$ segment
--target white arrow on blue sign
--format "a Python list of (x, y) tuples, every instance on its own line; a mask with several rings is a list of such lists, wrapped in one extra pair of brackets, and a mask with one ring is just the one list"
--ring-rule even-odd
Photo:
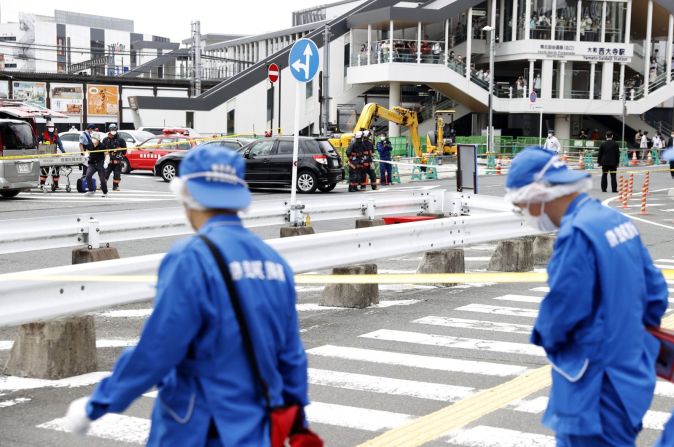
[(303, 38), (295, 42), (291, 49), (289, 56), (289, 64), (291, 73), (297, 81), (304, 83), (311, 81), (317, 73), (319, 68), (319, 53), (316, 45), (311, 39)]

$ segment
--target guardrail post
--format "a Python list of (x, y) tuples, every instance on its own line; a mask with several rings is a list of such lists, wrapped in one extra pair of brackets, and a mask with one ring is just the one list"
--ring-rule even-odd
[[(50, 321), (25, 324), (19, 327), (18, 336), (12, 348), (4, 373), (15, 376), (48, 379), (60, 379), (96, 371), (97, 365), (96, 336), (94, 315), (80, 315)], [(116, 259), (120, 259), (117, 249), (109, 246), (99, 247), (99, 239), (100, 228), (96, 219), (90, 219), (87, 223), (87, 233), (86, 247), (77, 248), (72, 250), (72, 263), (76, 264)], [(87, 290), (82, 280), (81, 290)]]
[(368, 200), (367, 203), (362, 204), (361, 209), (366, 218), (356, 220), (355, 227), (356, 229), (363, 228), (385, 225), (384, 219), (380, 218), (376, 218), (376, 205), (374, 200)]
[(281, 238), (298, 236), (312, 234), (316, 233), (311, 225), (307, 225), (303, 211), (305, 209), (305, 205), (300, 202), (296, 202), (296, 206), (288, 206), (288, 219), (290, 226), (280, 228), (280, 236)]

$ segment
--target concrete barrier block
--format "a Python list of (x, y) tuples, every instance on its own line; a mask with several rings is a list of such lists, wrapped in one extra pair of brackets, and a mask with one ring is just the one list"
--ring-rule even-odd
[(280, 232), (280, 238), (299, 236), (313, 234), (315, 234), (314, 228), (310, 226), (290, 226), (286, 227), (281, 227)]
[(552, 254), (556, 238), (556, 234), (547, 234), (541, 235), (535, 237), (533, 244), (534, 260), (535, 264), (547, 264)]
[(377, 226), (381, 226), (385, 225), (385, 221), (383, 219), (379, 218), (374, 218), (376, 219), (360, 219), (356, 220), (355, 227), (357, 229), (364, 228), (368, 228)]
[[(417, 273), (421, 274), (438, 273), (465, 273), (464, 249), (447, 249), (445, 250), (429, 251), (424, 254), (417, 269)], [(436, 284), (440, 286), (453, 286), (457, 284), (447, 283), (449, 284)]]
[(492, 271), (515, 272), (523, 272), (532, 271), (534, 266), (533, 241), (532, 237), (500, 241), (489, 263), (488, 269)]
[[(320, 306), (340, 307), (351, 308), (365, 308), (371, 305), (379, 303), (379, 295), (378, 284), (350, 284), (331, 284), (326, 286), (323, 291), (319, 303)], [(335, 268), (332, 273), (335, 275), (344, 275), (377, 274), (377, 264), (363, 264), (351, 266)]]
[[(13, 345), (4, 373), (16, 376), (49, 379), (59, 379), (96, 371), (97, 365), (95, 322), (93, 316), (87, 315), (66, 318), (45, 322), (29, 323), (19, 327), (18, 336)], [(110, 247), (95, 248), (79, 247), (72, 250), (72, 263), (77, 264), (116, 259), (120, 258), (116, 248)]]
[(97, 359), (94, 317), (88, 315), (71, 317), (54, 321), (26, 324), (19, 327), (19, 334), (11, 350), (4, 374), (16, 376), (46, 379), (60, 379), (97, 371)]

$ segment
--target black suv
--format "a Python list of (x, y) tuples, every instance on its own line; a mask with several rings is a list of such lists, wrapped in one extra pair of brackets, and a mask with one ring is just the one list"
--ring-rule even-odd
[[(246, 145), (240, 151), (246, 162), (246, 180), (250, 185), (263, 186), (290, 186), (292, 173), (293, 137), (289, 136), (259, 139)], [(301, 193), (313, 193), (317, 188), (322, 192), (329, 192), (333, 190), (338, 182), (342, 180), (344, 175), (340, 158), (328, 140), (308, 137), (300, 137), (299, 144), (297, 186), (297, 191)]]
[[(180, 150), (178, 151), (171, 152), (159, 158), (156, 162), (153, 168), (153, 172), (155, 176), (160, 176), (165, 182), (169, 182), (177, 175), (180, 163), (182, 159), (189, 152), (186, 150)], [(224, 138), (201, 143), (201, 145), (217, 145), (227, 149), (238, 151), (245, 145), (251, 141), (250, 139), (236, 138)]]

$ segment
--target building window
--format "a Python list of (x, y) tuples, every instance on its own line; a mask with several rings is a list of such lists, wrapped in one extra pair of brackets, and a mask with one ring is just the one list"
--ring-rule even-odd
[(11, 42), (9, 41), (13, 42), (16, 41), (16, 36), (0, 36), (0, 41)]
[(556, 11), (557, 20), (556, 25), (556, 40), (574, 41), (576, 39), (577, 11), (577, 0), (558, 0), (556, 6), (557, 10)]
[(617, 43), (624, 42), (626, 15), (626, 3), (607, 2), (607, 10), (605, 36), (605, 41)]
[(581, 36), (581, 41), (587, 41), (596, 42), (600, 41), (602, 15), (603, 1), (582, 1), (582, 8), (580, 32)]
[(230, 135), (234, 135), (235, 131), (235, 109), (231, 110), (227, 113), (227, 134)]
[(273, 117), (274, 97), (274, 91), (273, 86), (272, 88), (268, 88), (267, 93), (267, 122), (272, 121)]
[(313, 95), (313, 80), (312, 80), (306, 83), (306, 99), (308, 99), (312, 97)]
[(5, 63), (5, 68), (17, 68), (17, 64), (15, 63)]

